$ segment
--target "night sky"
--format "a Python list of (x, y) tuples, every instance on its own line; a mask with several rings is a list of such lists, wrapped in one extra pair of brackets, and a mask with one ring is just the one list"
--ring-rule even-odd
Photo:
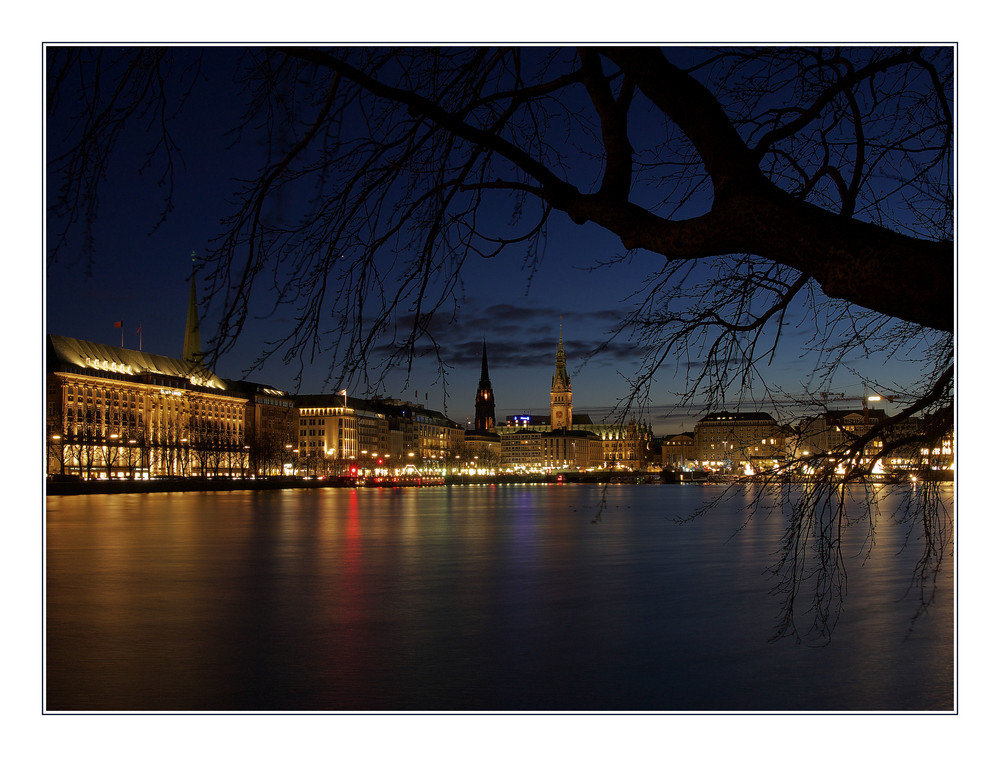
[[(629, 299), (646, 277), (659, 269), (663, 261), (654, 253), (640, 252), (628, 262), (594, 271), (586, 269), (622, 254), (621, 242), (600, 227), (576, 225), (557, 213), (549, 225), (544, 254), (533, 272), (516, 251), (468, 265), (463, 276), (464, 296), (458, 318), (441, 341), (447, 374), (445, 387), (433, 356), (419, 360), (410, 376), (397, 371), (379, 393), (421, 402), (461, 423), (474, 416), (474, 396), (479, 377), (482, 340), (486, 340), (499, 421), (513, 413), (548, 412), (548, 392), (561, 325), (573, 384), (575, 412), (589, 412), (595, 421), (610, 419), (613, 406), (629, 392), (628, 380), (639, 367), (640, 348), (625, 335), (597, 351), (629, 308)], [(165, 196), (154, 171), (139, 172), (145, 145), (141, 131), (130, 133), (120, 144), (109, 167), (96, 234), (97, 255), (91, 264), (67, 251), (46, 268), (45, 330), (49, 332), (108, 344), (120, 344), (123, 334), (113, 324), (123, 319), (125, 347), (138, 348), (151, 352), (177, 357), (181, 351), (192, 255), (210, 247), (230, 206), (234, 176), (251, 177), (260, 164), (260, 145), (233, 143), (229, 131), (242, 108), (229, 82), (233, 51), (221, 49), (217, 66), (207, 71), (208, 80), (173, 128), (185, 162), (176, 168), (172, 211), (159, 226)], [(684, 363), (661, 368), (648, 407), (641, 415), (661, 434), (691, 429), (704, 408), (677, 409), (677, 396), (683, 389)], [(334, 392), (341, 388), (327, 380), (330, 368), (322, 355), (312, 364), (283, 364), (278, 358), (248, 377), (295, 393)], [(289, 313), (280, 311), (248, 322), (236, 349), (222, 358), (215, 370), (224, 378), (243, 378), (263, 343), (289, 326)], [(797, 330), (792, 322), (767, 376), (772, 385), (791, 393), (801, 393), (812, 364), (802, 345), (810, 330)], [(905, 386), (916, 377), (905, 363), (864, 365), (863, 372), (887, 386)], [(849, 363), (832, 388), (860, 401), (866, 386), (851, 370), (863, 367)], [(57, 152), (66, 124), (54, 120), (47, 124), (49, 152)], [(202, 339), (206, 344), (213, 332), (213, 313), (202, 313)], [(366, 396), (371, 388), (360, 381), (349, 386), (352, 396)]]

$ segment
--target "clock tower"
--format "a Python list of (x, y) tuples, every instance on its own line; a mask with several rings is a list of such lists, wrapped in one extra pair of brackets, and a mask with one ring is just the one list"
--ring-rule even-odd
[(550, 423), (552, 431), (561, 430), (570, 430), (572, 426), (572, 396), (571, 383), (566, 368), (566, 357), (563, 344), (561, 325), (559, 341), (556, 357), (556, 364), (550, 394)]
[(483, 344), (481, 377), (477, 391), (475, 405), (476, 411), (475, 430), (493, 432), (496, 424), (495, 417), (495, 400), (491, 383), (489, 377), (486, 344), (484, 337)]

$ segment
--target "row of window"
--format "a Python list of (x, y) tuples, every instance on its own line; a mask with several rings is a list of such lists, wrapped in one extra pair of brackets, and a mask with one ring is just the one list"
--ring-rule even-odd
[[(79, 403), (95, 401), (99, 402), (103, 401), (114, 406), (127, 403), (130, 407), (135, 408), (137, 399), (141, 401), (142, 397), (131, 391), (105, 389), (98, 387), (71, 385), (66, 385), (66, 395), (67, 403)], [(234, 419), (242, 415), (242, 408), (232, 403), (218, 402), (210, 403), (202, 401), (193, 401), (187, 402), (181, 399), (163, 398), (160, 403), (156, 403), (159, 407), (174, 410), (188, 409), (193, 413), (211, 413)]]

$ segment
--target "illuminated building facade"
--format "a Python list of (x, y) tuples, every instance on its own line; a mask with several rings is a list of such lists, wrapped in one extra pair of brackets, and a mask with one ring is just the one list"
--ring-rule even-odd
[(501, 435), (501, 466), (506, 470), (519, 472), (526, 471), (540, 470), (543, 462), (542, 451), (542, 432), (534, 429), (520, 428), (511, 432)]
[(644, 422), (637, 422), (633, 418), (626, 424), (603, 424), (592, 427), (595, 433), (599, 435), (602, 441), (605, 462), (607, 466), (634, 470), (646, 468), (653, 459), (652, 449), (653, 439), (652, 429)]
[(449, 469), (455, 467), (456, 461), (461, 459), (461, 455), (464, 445), (464, 428), (438, 412), (417, 406), (412, 408), (412, 416), (417, 432), (417, 452), (424, 469)]
[(920, 446), (919, 451), (918, 464), (923, 469), (928, 469), (934, 471), (954, 471), (955, 467), (954, 436), (954, 430), (947, 433), (931, 446)]
[(417, 470), (439, 472), (455, 470), (461, 467), (465, 445), (465, 430), (461, 425), (449, 419), (441, 412), (427, 409), (423, 405), (390, 398), (370, 400), (369, 406), (385, 415), (388, 424), (390, 452), (393, 460), (398, 458), (404, 465), (413, 465)]
[[(646, 468), (653, 460), (653, 437), (652, 430), (647, 423), (631, 420), (628, 424), (614, 423), (595, 424), (588, 414), (579, 414), (574, 416), (573, 430), (594, 435), (601, 448), (600, 460), (594, 467), (611, 467), (635, 470)], [(543, 415), (522, 414), (506, 416), (505, 424), (496, 428), (502, 438), (521, 430), (531, 430), (543, 433), (556, 432), (550, 422), (550, 417)]]
[(722, 412), (708, 414), (697, 422), (693, 435), (695, 457), (699, 462), (713, 466), (733, 467), (758, 469), (769, 468), (783, 460), (785, 455), (785, 443), (784, 432), (772, 416), (766, 413)]
[[(204, 366), (195, 285), (193, 274), (181, 359), (53, 335), (47, 336), (46, 419), (46, 472), (90, 478), (143, 478), (165, 476), (234, 476), (363, 472), (413, 467), (442, 472), (458, 469), (465, 453), (464, 429), (437, 411), (394, 399), (359, 400), (345, 394), (292, 396), (274, 387), (246, 381), (225, 381)], [(482, 391), (477, 403), (485, 423), (496, 425), (484, 343)], [(490, 432), (481, 458), (499, 460), (499, 436)]]
[(360, 454), (357, 405), (358, 401), (350, 401), (345, 394), (327, 395), (302, 395), (294, 397), (297, 416), (297, 439), (291, 450), (294, 470), (315, 474), (324, 473), (344, 474), (350, 468), (357, 465)]
[(55, 335), (47, 336), (46, 361), (47, 473), (93, 478), (141, 478), (175, 476), (243, 476), (252, 473), (246, 429), (247, 396), (214, 374), (203, 362), (195, 283), (193, 273), (181, 359)]
[(285, 473), (289, 458), (288, 450), (297, 445), (298, 417), (293, 398), (286, 392), (271, 386), (253, 382), (228, 380), (230, 388), (247, 396), (247, 404), (245, 408), (244, 431), (249, 449), (249, 468), (253, 475), (270, 476)]
[(494, 471), (500, 467), (502, 456), (502, 443), (501, 436), (494, 432), (466, 431), (465, 436), (462, 468)]
[(541, 468), (549, 470), (590, 470), (602, 468), (604, 464), (604, 451), (601, 439), (591, 431), (576, 429), (574, 430), (556, 430), (541, 433)]
[(245, 432), (245, 397), (197, 361), (174, 358), (55, 335), (47, 336), (46, 423), (48, 473), (70, 474), (86, 478), (144, 478), (157, 476), (222, 475), (246, 475), (249, 463)]
[(377, 398), (368, 402), (370, 406), (385, 417), (388, 437), (388, 450), (395, 469), (402, 469), (411, 465), (415, 468), (420, 464), (421, 458), (418, 453), (419, 440), (413, 414), (413, 406), (402, 400), (391, 398)]
[[(798, 442), (798, 454), (822, 454), (845, 451), (858, 439), (872, 430), (876, 424), (886, 420), (887, 416), (885, 410), (864, 408), (853, 410), (838, 410), (826, 412), (809, 420), (803, 424), (801, 436)], [(883, 441), (875, 439), (866, 444), (864, 456), (875, 456), (883, 445)]]
[(663, 439), (661, 443), (661, 461), (664, 466), (679, 467), (688, 462), (696, 459), (695, 453), (694, 434), (689, 432), (684, 432)]

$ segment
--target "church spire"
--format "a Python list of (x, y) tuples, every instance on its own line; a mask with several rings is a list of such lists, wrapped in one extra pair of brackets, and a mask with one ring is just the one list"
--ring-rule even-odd
[(480, 384), (489, 383), (488, 363), (487, 356), (486, 341), (484, 336), (483, 343), (482, 364)]
[(495, 401), (488, 371), (486, 341), (484, 336), (483, 344), (481, 376), (476, 396), (476, 412), (475, 431), (493, 431), (496, 425), (495, 414)]
[[(200, 326), (197, 303), (197, 293), (194, 268), (191, 275), (191, 282), (185, 333), (183, 345), (183, 359), (196, 363), (200, 363), (203, 356), (200, 335)], [(196, 255), (192, 252), (192, 262)]]

